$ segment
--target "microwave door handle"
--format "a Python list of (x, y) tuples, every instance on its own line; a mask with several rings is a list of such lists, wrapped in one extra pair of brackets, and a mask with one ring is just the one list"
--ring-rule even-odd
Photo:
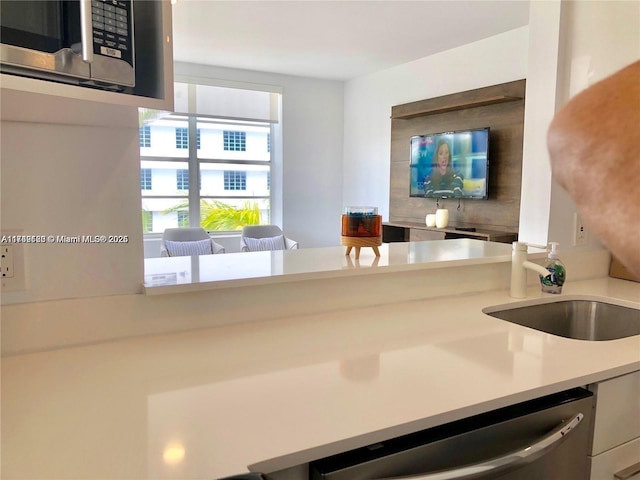
[(452, 469), (431, 473), (398, 477), (388, 477), (380, 480), (467, 480), (481, 478), (487, 475), (520, 467), (537, 459), (559, 444), (582, 420), (585, 415), (578, 413), (567, 422), (563, 422), (551, 432), (528, 446), (486, 461)]
[(81, 42), (81, 48), (82, 60), (87, 63), (92, 63), (94, 59), (93, 46), (93, 28), (92, 21), (91, 0), (80, 0)]

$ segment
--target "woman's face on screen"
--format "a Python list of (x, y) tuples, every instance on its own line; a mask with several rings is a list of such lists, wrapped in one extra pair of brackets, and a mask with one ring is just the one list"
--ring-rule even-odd
[(444, 143), (440, 145), (438, 150), (437, 159), (438, 168), (442, 171), (446, 170), (449, 162), (450, 154), (448, 144)]

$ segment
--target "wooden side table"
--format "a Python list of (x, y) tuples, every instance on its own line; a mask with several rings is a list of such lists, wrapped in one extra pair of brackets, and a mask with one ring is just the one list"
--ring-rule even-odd
[(374, 250), (376, 257), (380, 256), (378, 248), (382, 243), (382, 217), (377, 214), (377, 207), (347, 207), (342, 217), (341, 244), (347, 247), (346, 251), (346, 255), (350, 255), (351, 251), (354, 247), (356, 251), (355, 258), (359, 259), (361, 247), (370, 247)]
[(374, 252), (376, 257), (380, 257), (380, 253), (378, 248), (382, 243), (382, 236), (372, 237), (359, 237), (341, 236), (341, 245), (346, 246), (346, 255), (350, 255), (351, 251), (355, 246), (355, 259), (359, 259), (361, 247), (371, 247)]

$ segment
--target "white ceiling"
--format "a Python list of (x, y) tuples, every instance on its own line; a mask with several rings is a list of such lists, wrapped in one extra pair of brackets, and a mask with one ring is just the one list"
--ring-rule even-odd
[(317, 1), (303, 0), (285, 1), (263, 0), (178, 0), (173, 7), (174, 60), (184, 62), (337, 80), (346, 80), (401, 64), (514, 29), (528, 24), (529, 1), (516, 0), (487, 1), (483, 0), (361, 0), (351, 1), (331, 0)]

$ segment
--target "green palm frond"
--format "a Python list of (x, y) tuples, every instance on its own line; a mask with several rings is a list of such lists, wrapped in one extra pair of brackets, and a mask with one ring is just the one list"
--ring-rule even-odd
[(152, 216), (152, 212), (144, 208), (142, 210), (142, 225), (143, 233), (150, 233), (151, 230), (150, 230), (149, 226), (151, 222)]
[[(218, 231), (226, 231), (241, 230), (244, 225), (256, 225), (260, 223), (260, 210), (257, 202), (247, 201), (239, 208), (233, 206), (217, 200), (203, 200), (200, 201), (200, 213), (201, 227), (207, 230)], [(163, 211), (164, 214), (168, 213), (188, 210), (188, 202), (183, 202)]]
[(203, 228), (210, 230), (224, 230), (228, 231), (235, 230), (241, 230), (244, 225), (256, 225), (260, 223), (260, 210), (258, 204), (254, 202), (247, 201), (239, 208), (215, 200), (211, 201), (202, 200), (201, 205), (201, 224)]

